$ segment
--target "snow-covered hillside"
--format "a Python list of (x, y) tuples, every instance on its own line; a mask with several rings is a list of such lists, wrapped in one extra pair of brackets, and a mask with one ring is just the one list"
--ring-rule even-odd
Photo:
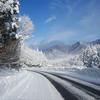
[(65, 56), (68, 52), (69, 46), (67, 45), (56, 45), (44, 51), (44, 53), (48, 59), (53, 59), (64, 58)]
[(69, 54), (75, 54), (73, 55), (80, 54), (81, 54), (85, 48), (86, 48), (87, 44), (83, 42), (78, 42), (70, 46), (70, 47), (68, 51)]
[[(92, 67), (100, 68), (100, 47), (99, 40), (98, 40), (91, 42), (87, 43), (83, 42), (78, 42), (70, 46), (69, 45), (69, 50), (67, 49), (62, 50), (64, 49), (60, 47), (62, 46), (58, 46), (48, 49), (49, 50), (45, 51), (45, 54), (49, 60), (48, 61), (48, 67), (53, 68), (58, 67), (58, 69), (60, 68), (62, 69), (63, 67), (66, 68), (64, 67), (68, 68), (68, 67), (70, 68), (74, 66), (86, 67), (90, 67), (94, 68)], [(66, 50), (65, 52), (63, 51)]]
[(44, 51), (44, 53), (48, 59), (52, 59), (50, 60), (57, 59), (66, 58), (69, 54), (72, 55), (78, 55), (83, 53), (84, 49), (86, 49), (86, 47), (90, 45), (90, 46), (93, 45), (100, 44), (100, 39), (98, 39), (98, 40), (90, 42), (80, 42), (80, 41), (76, 43), (69, 46), (70, 45), (56, 45)]

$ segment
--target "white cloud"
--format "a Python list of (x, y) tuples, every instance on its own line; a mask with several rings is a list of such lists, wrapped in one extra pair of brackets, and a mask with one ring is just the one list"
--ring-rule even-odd
[(93, 24), (94, 20), (93, 22), (94, 18), (93, 17), (95, 16), (91, 15), (90, 16), (86, 16), (81, 20), (79, 21), (79, 25), (80, 24), (86, 27), (89, 27)]
[(100, 16), (99, 18), (100, 14), (100, 11), (96, 10), (98, 11), (93, 12), (93, 13), (83, 17), (83, 19), (78, 22), (78, 23), (84, 27), (86, 28), (84, 29), (87, 29), (95, 33), (96, 33), (100, 32)]
[(51, 34), (53, 35), (49, 36), (48, 41), (49, 42), (56, 40), (59, 41), (64, 40), (68, 40), (72, 37), (73, 37), (77, 36), (78, 32), (79, 31), (64, 31), (62, 32), (58, 32), (55, 34)]
[[(81, 0), (78, 0), (69, 5), (66, 5), (66, 7), (67, 7), (69, 11), (68, 15), (70, 15), (73, 11), (80, 1)], [(66, 3), (70, 2), (71, 1), (67, 0)]]
[(56, 2), (58, 3), (52, 3), (52, 5), (57, 7), (64, 8), (63, 4), (60, 2)]
[(97, 38), (96, 34), (91, 34), (84, 36), (81, 40), (89, 42), (90, 41), (96, 40)]
[(94, 27), (96, 26), (94, 25), (98, 25), (96, 27), (99, 27), (98, 26), (99, 24), (100, 26), (100, 2), (97, 2), (97, 0), (92, 0), (83, 8), (85, 8), (83, 12), (84, 13), (88, 13), (86, 14), (85, 14), (79, 22), (80, 24), (86, 27)]
[(49, 22), (56, 19), (56, 18), (57, 17), (53, 16), (51, 17), (44, 22), (45, 23)]
[(30, 43), (29, 46), (30, 47), (33, 49), (36, 49), (38, 46), (39, 50), (45, 50), (55, 45), (57, 45), (66, 44), (64, 42), (56, 40), (50, 41), (48, 41), (48, 38), (42, 40), (36, 44)]
[[(44, 50), (50, 47), (55, 45), (64, 44), (62, 41), (69, 41), (71, 37), (74, 37), (78, 35), (78, 32), (76, 31), (65, 31), (63, 32), (57, 32), (56, 34), (54, 31), (52, 35), (51, 33), (48, 37), (44, 37), (44, 39), (40, 39), (39, 42), (37, 39), (38, 42), (37, 43), (33, 42), (29, 43), (29, 46), (34, 49), (36, 49), (38, 46), (39, 50)], [(35, 41), (36, 41), (36, 40), (35, 39)]]
[(62, 9), (68, 9), (68, 15), (69, 15), (73, 12), (74, 8), (78, 5), (81, 0), (75, 0), (74, 2), (71, 0), (54, 0), (52, 4), (51, 2), (51, 7), (50, 7), (53, 11), (53, 9), (57, 9), (58, 7)]

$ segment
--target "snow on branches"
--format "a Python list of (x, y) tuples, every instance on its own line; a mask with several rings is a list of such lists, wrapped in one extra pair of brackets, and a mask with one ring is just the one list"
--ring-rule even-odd
[(15, 15), (19, 13), (19, 4), (18, 0), (0, 0), (0, 61), (1, 61), (0, 63), (3, 64), (9, 64), (7, 63), (11, 64), (17, 62), (19, 59), (19, 41), (17, 41), (16, 36), (17, 30), (19, 26), (18, 25), (18, 21), (19, 21), (17, 16)]
[(74, 66), (77, 66), (77, 69), (79, 65), (79, 68), (84, 67), (90, 67), (94, 68), (92, 67), (99, 68), (100, 68), (100, 44), (97, 44), (93, 45), (88, 45), (86, 49), (84, 49), (83, 53), (79, 55), (70, 55), (69, 53), (68, 58), (69, 58), (71, 59), (67, 59), (67, 56), (65, 60), (65, 58), (61, 60), (59, 59), (56, 61), (51, 62), (52, 67), (57, 67), (61, 68), (59, 67), (65, 68), (66, 66), (66, 68), (70, 67), (70, 68)]
[(23, 15), (25, 16), (20, 16), (19, 19), (19, 23), (18, 21), (19, 28), (16, 36), (17, 38), (21, 38), (23, 40), (28, 39), (33, 36), (30, 34), (32, 33), (34, 28), (34, 24), (33, 23), (27, 15)]
[(34, 66), (42, 67), (46, 67), (47, 65), (47, 60), (45, 56), (42, 51), (39, 51), (37, 47), (37, 50), (34, 50), (28, 47), (27, 44), (28, 43), (22, 43), (21, 50), (21, 57), (20, 55), (21, 62), (31, 67), (31, 66), (35, 67)]
[[(10, 63), (10, 64), (14, 63), (15, 64), (16, 62), (16, 66), (20, 64), (20, 52), (25, 53), (26, 51), (23, 49), (29, 50), (28, 52), (31, 51), (29, 52), (33, 51), (27, 48), (27, 47), (25, 48), (22, 46), (24, 49), (23, 48), (21, 52), (20, 50), (21, 46), (21, 40), (23, 40), (27, 39), (31, 37), (31, 34), (34, 28), (33, 22), (31, 21), (29, 17), (25, 15), (23, 16), (18, 17), (15, 15), (19, 13), (19, 4), (18, 0), (0, 0), (0, 61), (1, 61), (0, 63), (3, 64)], [(31, 58), (31, 54), (27, 53), (26, 56), (27, 54), (27, 59), (25, 60), (27, 60), (32, 59), (33, 61), (33, 58)], [(25, 56), (24, 54), (23, 57), (21, 58), (25, 58), (24, 56)], [(31, 62), (32, 64), (32, 61), (30, 60), (29, 63)], [(40, 54), (41, 56), (41, 53)]]
[(11, 14), (15, 14), (19, 13), (19, 9), (18, 5), (19, 7), (19, 2), (16, 0), (0, 0), (0, 12), (6, 13), (10, 12)]
[(93, 46), (89, 46), (84, 50), (83, 55), (83, 62), (85, 66), (90, 67), (96, 67), (100, 68), (100, 45), (93, 45), (95, 46), (91, 45)]
[(16, 31), (17, 33), (18, 26), (17, 21), (18, 23), (18, 17), (15, 15), (19, 13), (19, 4), (18, 0), (0, 0), (0, 31), (1, 33), (0, 34), (4, 34), (3, 35), (2, 37), (8, 39), (15, 39), (16, 37), (15, 38), (16, 35)]

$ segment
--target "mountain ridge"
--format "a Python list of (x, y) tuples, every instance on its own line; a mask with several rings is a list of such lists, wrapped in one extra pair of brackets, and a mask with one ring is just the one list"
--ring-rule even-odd
[(83, 42), (79, 41), (71, 45), (55, 45), (49, 48), (44, 51), (43, 51), (45, 55), (47, 58), (48, 59), (56, 59), (63, 58), (69, 54), (74, 55), (81, 54), (85, 48), (89, 45), (91, 45), (100, 44), (100, 39), (97, 39), (97, 40), (89, 42)]

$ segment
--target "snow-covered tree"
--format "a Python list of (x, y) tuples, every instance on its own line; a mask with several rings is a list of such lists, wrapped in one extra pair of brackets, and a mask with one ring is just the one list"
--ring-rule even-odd
[(88, 47), (84, 50), (83, 57), (83, 62), (85, 66), (90, 67), (99, 67), (100, 69), (100, 50), (99, 52), (100, 48), (99, 50), (100, 46), (100, 45), (95, 45), (93, 46), (93, 45)]
[(92, 53), (91, 47), (89, 46), (84, 50), (83, 57), (83, 62), (85, 66), (90, 67), (90, 57)]
[(18, 5), (19, 7), (19, 2), (16, 0), (0, 0), (0, 33), (1, 35), (4, 40), (11, 39), (15, 39), (16, 38), (16, 34), (18, 27), (18, 23), (17, 25), (18, 21), (18, 17), (15, 15), (19, 13), (19, 9)]
[(27, 44), (28, 43), (22, 43), (21, 50), (21, 57), (20, 55), (21, 59), (20, 57), (22, 63), (23, 63), (31, 67), (32, 66), (37, 66), (38, 68), (38, 66), (42, 67), (46, 67), (47, 66), (46, 63), (47, 65), (47, 60), (45, 56), (42, 51), (39, 51), (37, 47), (37, 50), (34, 50), (28, 47)]
[(18, 61), (19, 57), (18, 56), (18, 42), (16, 38), (17, 28), (18, 30), (18, 22), (19, 20), (17, 16), (15, 15), (19, 13), (19, 4), (18, 0), (0, 0), (0, 61), (1, 61), (0, 63), (10, 63)]
[(91, 61), (91, 67), (96, 67), (100, 68), (100, 57), (98, 56), (98, 52), (97, 54), (94, 54), (90, 57), (92, 58)]
[(82, 55), (76, 55), (76, 56), (72, 58), (69, 60), (68, 59), (68, 63), (71, 65), (82, 66), (83, 66)]
[(21, 16), (20, 15), (18, 24), (19, 26), (16, 37), (21, 39), (22, 40), (28, 39), (33, 36), (30, 34), (33, 32), (34, 26), (33, 22), (30, 20), (29, 16), (25, 15), (23, 16)]
[[(31, 57), (35, 55), (32, 55), (31, 54), (32, 51), (33, 53), (34, 54), (34, 52), (26, 46), (23, 46), (21, 47), (25, 49), (21, 49), (23, 51), (20, 51), (21, 45), (21, 42), (19, 41), (27, 39), (31, 37), (31, 34), (34, 28), (33, 22), (31, 21), (29, 17), (25, 15), (23, 16), (18, 17), (15, 15), (19, 13), (19, 4), (18, 0), (0, 0), (0, 64), (13, 64), (18, 66), (19, 62), (20, 52), (22, 52), (20, 53), (24, 55), (20, 57), (24, 58), (21, 60), (25, 60), (28, 64), (29, 62), (29, 64), (33, 62), (33, 57)], [(34, 61), (36, 60), (37, 62), (37, 57)]]

